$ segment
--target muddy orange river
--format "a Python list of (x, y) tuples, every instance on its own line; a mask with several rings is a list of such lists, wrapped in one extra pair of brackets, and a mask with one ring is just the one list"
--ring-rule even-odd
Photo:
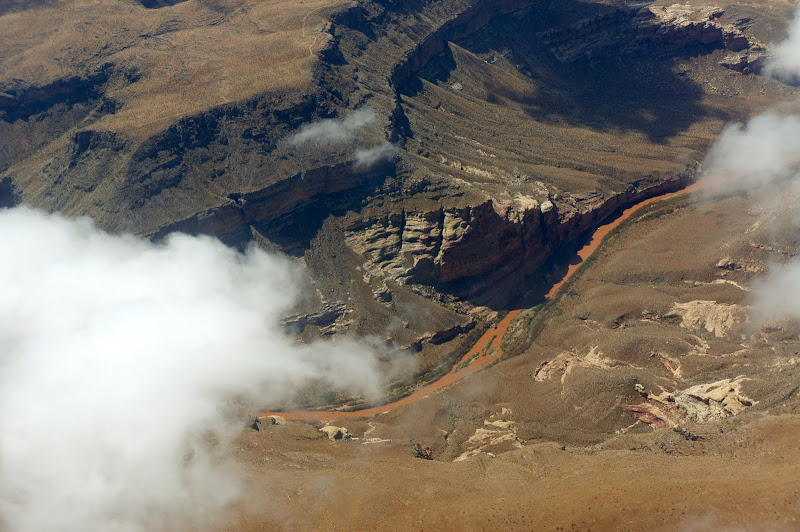
[[(464, 357), (459, 360), (451, 371), (436, 381), (399, 400), (382, 406), (346, 412), (336, 411), (316, 411), (270, 412), (258, 414), (259, 417), (277, 415), (290, 420), (316, 420), (326, 422), (342, 418), (359, 418), (372, 417), (418, 401), (443, 388), (452, 384), (498, 360), (503, 354), (501, 344), (508, 327), (522, 310), (511, 310), (494, 328), (490, 328), (477, 342)], [(585, 260), (595, 251), (606, 236), (640, 209), (657, 201), (700, 190), (703, 186), (703, 182), (695, 182), (679, 190), (646, 199), (624, 210), (618, 217), (596, 229), (587, 243), (577, 253), (577, 261), (574, 257), (562, 278), (551, 286), (545, 297), (550, 300), (571, 277)]]

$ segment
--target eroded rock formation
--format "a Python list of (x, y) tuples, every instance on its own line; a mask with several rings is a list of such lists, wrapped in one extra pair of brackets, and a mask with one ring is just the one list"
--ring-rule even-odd
[[(495, 302), (509, 298), (515, 283), (619, 208), (691, 182), (703, 149), (723, 123), (698, 105), (703, 82), (675, 74), (693, 70), (692, 56), (716, 53), (756, 54), (763, 46), (744, 26), (732, 25), (720, 9), (597, 3), (554, 4), (535, 0), (447, 0), (398, 4), (366, 0), (354, 5), (311, 5), (305, 15), (287, 14), (285, 25), (277, 29), (295, 51), (293, 75), (253, 79), (251, 89), (204, 78), (191, 85), (192, 96), (165, 104), (161, 77), (156, 80), (154, 67), (172, 58), (159, 52), (153, 65), (124, 59), (130, 36), (120, 29), (107, 49), (95, 50), (86, 62), (64, 61), (50, 73), (0, 80), (0, 130), (8, 143), (0, 152), (3, 203), (20, 201), (45, 209), (92, 216), (102, 228), (160, 238), (173, 231), (210, 234), (241, 247), (252, 240), (306, 261), (324, 295), (311, 313), (328, 301), (344, 301), (341, 285), (368, 283), (369, 304), (360, 298), (352, 304), (355, 317), (374, 302), (387, 314), (403, 314), (395, 286), (427, 284), (444, 296), (482, 305), (489, 290)], [(124, 21), (137, 14), (143, 40), (161, 39), (187, 47), (187, 72), (199, 75), (203, 51), (183, 40), (199, 32), (251, 31), (247, 11), (189, 10), (189, 3), (161, 2), (143, 10), (127, 6)], [(347, 117), (354, 109), (369, 107), (376, 117), (344, 142), (296, 146), (287, 141), (307, 123)], [(362, 150), (391, 143), (398, 152), (369, 166), (358, 163)], [(618, 57), (630, 58), (631, 82), (620, 88), (607, 80), (626, 73), (608, 70)], [(248, 56), (224, 64), (232, 79), (244, 74)], [(260, 33), (252, 41), (268, 53), (279, 38)], [(680, 100), (681, 106), (653, 101), (650, 91)], [(0, 58), (28, 73), (24, 56)], [(269, 6), (250, 6), (267, 20)], [(158, 91), (148, 115), (148, 90)], [(408, 332), (417, 338), (429, 331)]]

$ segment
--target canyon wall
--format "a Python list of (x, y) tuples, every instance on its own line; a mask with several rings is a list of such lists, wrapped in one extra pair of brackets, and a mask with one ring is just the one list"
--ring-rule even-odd
[(346, 239), (352, 250), (366, 258), (365, 268), (377, 274), (384, 274), (396, 281), (442, 285), (467, 281), (479, 290), (500, 281), (505, 277), (528, 273), (543, 265), (560, 247), (568, 244), (598, 225), (616, 211), (648, 198), (681, 189), (694, 180), (696, 171), (693, 166), (674, 178), (649, 187), (635, 188), (594, 202), (594, 207), (563, 214), (554, 203), (548, 200), (540, 204), (534, 200), (503, 203), (491, 198), (478, 205), (461, 208), (442, 208), (424, 212), (402, 211), (374, 219), (361, 220), (348, 228)]
[[(662, 55), (701, 47), (739, 52), (754, 45), (738, 28), (720, 23), (718, 10), (697, 11), (685, 6), (652, 9), (636, 4), (561, 4), (539, 0), (456, 0), (396, 2), (369, 0), (331, 12), (326, 42), (319, 53), (310, 85), (294, 92), (277, 90), (186, 116), (156, 132), (105, 130), (95, 123), (119, 110), (105, 95), (106, 87), (140, 83), (141, 72), (107, 64), (85, 75), (68, 77), (41, 88), (20, 82), (0, 84), (0, 124), (20, 148), (0, 150), (0, 168), (12, 166), (0, 176), (2, 203), (23, 202), (46, 209), (92, 216), (102, 228), (161, 238), (173, 231), (214, 235), (239, 246), (252, 239), (254, 230), (290, 254), (303, 254), (327, 215), (349, 213), (342, 237), (347, 246), (365, 261), (366, 269), (401, 283), (426, 283), (444, 287), (463, 282), (480, 288), (521, 269), (535, 269), (561, 247), (575, 239), (621, 207), (683, 185), (694, 176), (689, 166), (683, 173), (662, 167), (647, 179), (625, 177), (602, 187), (603, 171), (586, 172), (599, 180), (589, 200), (569, 203), (570, 183), (543, 189), (531, 180), (528, 189), (504, 195), (501, 175), (523, 175), (498, 157), (498, 171), (438, 167), (402, 148), (418, 134), (407, 119), (408, 94), (422, 87), (421, 72), (433, 63), (446, 61), (450, 43), (466, 39), (499, 18), (520, 15), (541, 23), (528, 37), (547, 47), (555, 60), (566, 63), (608, 55)], [(340, 148), (286, 150), (280, 144), (308, 122), (340, 117), (365, 105), (377, 113), (376, 125), (351, 145)], [(397, 158), (365, 170), (354, 166), (354, 149), (388, 141), (401, 148)], [(52, 143), (38, 132), (57, 123), (64, 134)], [(437, 184), (429, 189), (411, 186), (424, 179)], [(443, 134), (468, 136), (471, 131), (461, 130)], [(428, 142), (418, 152), (439, 147)], [(27, 160), (44, 143), (46, 147)]]

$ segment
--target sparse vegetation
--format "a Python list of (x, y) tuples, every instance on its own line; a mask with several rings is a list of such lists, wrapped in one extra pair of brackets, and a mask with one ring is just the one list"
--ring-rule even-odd
[(451, 370), (458, 360), (465, 356), (473, 347), (489, 327), (484, 323), (479, 323), (473, 330), (466, 334), (457, 347), (450, 352), (447, 356), (442, 357), (429, 367), (415, 374), (410, 381), (394, 383), (390, 388), (387, 395), (387, 401), (392, 401), (413, 393), (414, 389), (424, 386), (437, 380), (443, 376)]
[(487, 354), (492, 347), (494, 340), (498, 337), (495, 335), (490, 338), (483, 350), (483, 356), (487, 356)]

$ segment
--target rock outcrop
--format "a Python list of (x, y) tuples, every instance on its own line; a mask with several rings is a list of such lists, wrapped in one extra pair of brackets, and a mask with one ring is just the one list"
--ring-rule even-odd
[(552, 379), (560, 374), (560, 380), (563, 385), (569, 374), (577, 368), (590, 368), (609, 369), (620, 364), (601, 353), (597, 347), (593, 347), (585, 356), (580, 356), (574, 353), (568, 352), (563, 352), (551, 360), (543, 363), (537, 368), (534, 374), (534, 380), (540, 382)]
[(689, 48), (705, 46), (718, 47), (737, 53), (750, 48), (751, 44), (747, 36), (734, 25), (719, 23), (719, 17), (724, 13), (723, 9), (715, 7), (694, 7), (687, 4), (675, 4), (668, 6), (637, 8), (623, 6), (577, 22), (569, 26), (547, 30), (538, 34), (561, 62), (571, 62), (582, 59), (600, 58), (612, 48), (619, 54), (632, 56), (648, 53), (666, 55)]
[(346, 428), (327, 425), (319, 429), (322, 432), (327, 436), (329, 440), (333, 441), (348, 440), (352, 439), (352, 436)]
[(676, 304), (670, 312), (672, 315), (681, 316), (681, 327), (692, 330), (707, 331), (717, 337), (731, 337), (738, 331), (739, 327), (748, 321), (749, 315), (749, 307), (743, 307), (738, 305), (718, 303), (714, 301), (705, 301), (699, 300)]
[(642, 385), (637, 385), (637, 391), (645, 398), (646, 402), (633, 405), (622, 405), (623, 409), (631, 411), (637, 419), (654, 426), (665, 426), (675, 427), (684, 422), (703, 423), (736, 415), (757, 403), (743, 392), (742, 387), (743, 383), (751, 379), (741, 376), (734, 379), (725, 379), (714, 382), (695, 385), (685, 389), (671, 392), (663, 391), (659, 394), (647, 393)]
[(590, 207), (563, 213), (550, 200), (503, 203), (491, 198), (473, 207), (440, 209), (424, 212), (400, 212), (377, 219), (361, 220), (351, 225), (346, 233), (346, 241), (353, 251), (367, 259), (364, 267), (373, 274), (382, 274), (400, 282), (427, 282), (445, 284), (468, 280), (495, 281), (512, 273), (530, 271), (544, 263), (560, 245), (570, 242), (616, 210), (646, 197), (674, 190), (688, 183), (694, 176), (693, 168), (674, 180), (639, 190), (633, 190), (593, 203)]
[[(11, 139), (0, 147), (0, 205), (22, 202), (51, 211), (91, 215), (104, 230), (131, 232), (158, 239), (174, 231), (213, 235), (241, 248), (253, 240), (306, 261), (336, 263), (320, 266), (319, 284), (345, 285), (345, 279), (363, 278), (363, 270), (377, 278), (367, 293), (370, 303), (386, 312), (402, 312), (392, 283), (425, 284), (464, 300), (492, 289), (505, 298), (520, 276), (531, 272), (620, 207), (683, 186), (694, 178), (697, 140), (693, 124), (703, 116), (698, 105), (675, 119), (672, 107), (663, 114), (647, 109), (614, 123), (615, 108), (598, 120), (588, 95), (565, 103), (565, 64), (586, 64), (621, 55), (640, 58), (646, 68), (685, 51), (725, 50), (750, 57), (757, 42), (739, 28), (719, 23), (720, 10), (699, 10), (678, 5), (652, 9), (633, 3), (550, 3), (539, 0), (450, 0), (398, 2), (317, 3), (301, 16), (281, 12), (292, 25), (254, 33), (245, 9), (198, 7), (172, 0), (149, 0), (149, 7), (173, 6), (159, 11), (131, 7), (142, 32), (131, 35), (127, 25), (100, 51), (87, 44), (91, 57), (63, 60), (56, 74), (21, 80), (0, 77), (0, 139)], [(244, 75), (245, 83), (198, 77), (187, 97), (165, 103), (161, 84), (174, 79), (127, 57), (125, 50), (190, 35), (198, 28), (215, 36), (227, 28), (237, 36), (242, 32), (270, 52), (279, 32), (292, 46), (293, 76), (253, 76), (252, 57), (225, 63), (225, 72)], [(375, 120), (340, 144), (292, 147), (288, 139), (312, 121), (341, 118), (364, 106), (374, 110)], [(514, 22), (522, 34), (484, 51), (467, 43), (487, 32), (504, 37), (503, 29)], [(398, 154), (368, 167), (357, 164), (360, 150), (389, 143)], [(180, 41), (191, 54), (183, 57), (192, 76), (205, 72), (205, 51)], [(699, 99), (700, 87), (669, 78), (664, 90), (684, 98)], [(643, 139), (641, 150), (629, 151), (629, 140), (608, 131), (627, 130)], [(515, 114), (473, 117), (490, 105), (503, 106)], [(547, 65), (552, 70), (532, 76), (533, 63)], [(329, 292), (314, 305), (347, 297)], [(159, 52), (157, 64), (169, 65), (173, 55)], [(160, 12), (177, 15), (162, 26)], [(308, 315), (298, 326), (325, 319)], [(592, 74), (575, 66), (568, 76)], [(554, 94), (562, 107), (549, 110)], [(280, 60), (263, 67), (273, 74)], [(638, 107), (629, 97), (621, 107)], [(110, 2), (97, 17), (116, 8)], [(258, 9), (279, 9), (262, 2)], [(362, 308), (348, 302), (358, 316)]]
[(523, 448), (523, 441), (518, 437), (516, 423), (510, 419), (511, 410), (503, 408), (501, 413), (492, 414), (489, 418), (484, 420), (483, 427), (477, 428), (471, 436), (460, 445), (461, 454), (452, 461), (456, 462), (463, 461), (481, 454), (492, 456), (515, 449)]
[(421, 351), (424, 345), (429, 344), (438, 345), (451, 340), (462, 334), (466, 334), (475, 328), (476, 324), (475, 320), (471, 319), (463, 324), (457, 324), (451, 327), (423, 335), (406, 347), (401, 349), (413, 352), (417, 352)]
[(333, 326), (348, 313), (353, 311), (344, 304), (339, 302), (324, 304), (319, 311), (311, 313), (295, 315), (288, 317), (283, 320), (283, 325), (290, 330), (296, 332), (301, 332), (309, 325), (315, 326), (321, 329), (331, 328)]
[(251, 429), (257, 431), (261, 431), (266, 429), (267, 427), (275, 425), (283, 425), (287, 423), (287, 421), (284, 417), (276, 415), (270, 415), (268, 416), (259, 416), (254, 419), (251, 425)]

